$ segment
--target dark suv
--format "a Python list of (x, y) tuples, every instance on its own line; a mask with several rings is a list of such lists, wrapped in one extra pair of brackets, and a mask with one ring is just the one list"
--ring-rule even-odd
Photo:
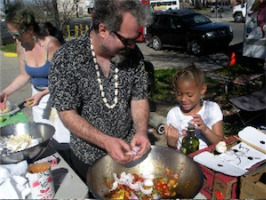
[(155, 50), (159, 50), (163, 47), (185, 47), (189, 53), (196, 55), (202, 54), (205, 50), (212, 49), (221, 50), (226, 49), (229, 45), (233, 38), (233, 34), (232, 29), (229, 25), (218, 23), (214, 23), (208, 18), (204, 15), (200, 14), (188, 9), (181, 9), (177, 10), (171, 10), (163, 12), (153, 14), (153, 22), (147, 29), (147, 37), (149, 41), (149, 46), (155, 49)]

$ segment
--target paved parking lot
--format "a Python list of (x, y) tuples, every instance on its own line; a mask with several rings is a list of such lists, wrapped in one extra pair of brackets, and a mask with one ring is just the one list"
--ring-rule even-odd
[(172, 49), (166, 49), (158, 51), (156, 51), (151, 48), (147, 46), (147, 43), (139, 43), (137, 44), (141, 50), (143, 54), (145, 59), (153, 63), (155, 69), (179, 68), (183, 68), (190, 64), (190, 63), (194, 63), (204, 71), (209, 71), (217, 69), (222, 67), (227, 66), (228, 62), (229, 62), (229, 58), (226, 54), (222, 53), (219, 53), (211, 54), (199, 57), (187, 54), (184, 50)]

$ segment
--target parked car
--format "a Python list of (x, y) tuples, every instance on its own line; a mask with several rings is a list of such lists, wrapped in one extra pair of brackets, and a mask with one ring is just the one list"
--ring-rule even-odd
[(160, 50), (164, 47), (185, 47), (189, 53), (196, 55), (200, 55), (204, 53), (208, 49), (212, 49), (217, 47), (219, 49), (224, 49), (228, 47), (233, 38), (232, 28), (228, 25), (213, 22), (206, 16), (188, 9), (180, 9), (178, 10), (174, 10), (157, 13), (153, 13), (153, 22), (147, 29), (147, 37), (149, 41), (149, 46), (156, 50)]
[(243, 22), (245, 21), (246, 13), (246, 3), (242, 4), (239, 4), (233, 7), (233, 11), (232, 15), (234, 19), (234, 21), (240, 23), (238, 22)]
[(7, 28), (6, 23), (5, 21), (0, 21), (0, 46), (5, 45), (12, 43), (16, 42), (15, 41), (14, 38), (10, 35)]

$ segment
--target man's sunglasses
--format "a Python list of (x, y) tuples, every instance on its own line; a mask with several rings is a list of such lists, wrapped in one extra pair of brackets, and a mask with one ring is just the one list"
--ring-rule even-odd
[(135, 43), (138, 37), (139, 39), (140, 36), (140, 32), (139, 35), (135, 38), (126, 38), (122, 36), (118, 33), (115, 31), (112, 32), (120, 39), (120, 41), (126, 46), (131, 45), (135, 44)]
[(23, 29), (17, 32), (14, 32), (8, 31), (11, 36), (20, 37), (26, 30), (27, 29)]

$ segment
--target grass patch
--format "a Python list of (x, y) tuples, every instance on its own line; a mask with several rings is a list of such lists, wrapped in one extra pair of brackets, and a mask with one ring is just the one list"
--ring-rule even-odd
[(205, 8), (201, 9), (194, 9), (194, 11), (205, 15), (208, 14), (210, 14), (211, 13), (210, 8)]
[(216, 70), (217, 74), (222, 75), (220, 76), (234, 77), (232, 78), (238, 77), (242, 77), (246, 75), (254, 74), (259, 73), (263, 73), (263, 65), (264, 63), (258, 61), (250, 66), (249, 64), (245, 65), (246, 64), (236, 64), (230, 67), (226, 67)]
[(155, 88), (152, 96), (152, 100), (157, 103), (162, 104), (172, 104), (175, 100), (174, 94), (172, 88), (172, 81), (175, 74), (178, 70), (174, 69), (167, 69), (165, 70), (155, 70), (154, 76), (155, 80)]
[(4, 52), (9, 52), (16, 53), (16, 43), (11, 43), (13, 44), (10, 44), (3, 46), (0, 47), (0, 50)]

